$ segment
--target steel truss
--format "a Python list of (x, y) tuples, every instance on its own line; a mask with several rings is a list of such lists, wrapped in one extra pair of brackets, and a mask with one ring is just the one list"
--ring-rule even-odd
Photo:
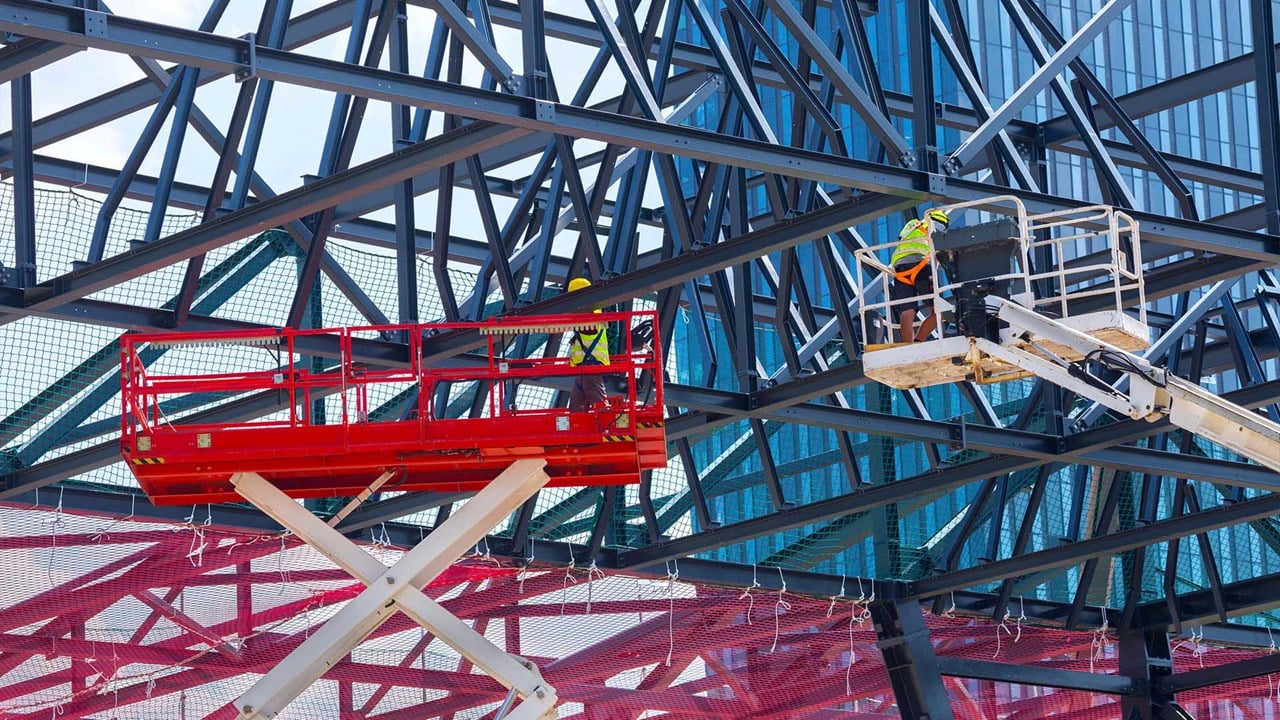
[[(235, 293), (283, 257), (299, 267), (286, 321), (297, 326), (322, 316), (321, 275), (370, 323), (417, 322), (420, 295), (438, 292), (447, 320), (493, 313), (564, 312), (652, 299), (668, 335), (683, 312), (691, 319), (684, 343), (661, 343), (703, 374), (667, 384), (671, 454), (684, 467), (681, 492), (656, 498), (651, 480), (635, 495), (583, 490), (542, 514), (531, 500), (493, 546), (517, 558), (542, 539), (582, 539), (566, 550), (539, 550), (538, 558), (650, 573), (675, 559), (708, 582), (750, 585), (751, 568), (712, 561), (716, 550), (769, 541), (762, 564), (786, 567), (794, 590), (834, 596), (839, 578), (811, 570), (865, 542), (874, 545), (881, 633), (900, 707), (938, 718), (942, 677), (957, 669), (915, 637), (917, 604), (1003, 617), (1016, 595), (1032, 617), (1073, 628), (1111, 624), (1130, 634), (1122, 677), (1105, 687), (1041, 668), (979, 667), (982, 678), (1124, 693), (1152, 689), (1130, 705), (1145, 718), (1183, 691), (1250, 675), (1248, 669), (1149, 678), (1157, 635), (1201, 624), (1224, 641), (1266, 645), (1253, 626), (1272, 624), (1274, 575), (1223, 581), (1214, 539), (1219, 528), (1247, 527), (1264, 552), (1279, 553), (1275, 472), (1213, 453), (1163, 424), (1110, 423), (1051, 386), (1031, 389), (1019, 413), (995, 408), (978, 388), (960, 388), (970, 420), (934, 420), (918, 393), (903, 395), (904, 415), (861, 372), (851, 251), (920, 204), (1015, 194), (1035, 213), (1088, 205), (1050, 182), (1056, 164), (1083, 157), (1106, 201), (1126, 208), (1142, 225), (1147, 291), (1161, 335), (1147, 357), (1194, 379), (1231, 379), (1231, 401), (1275, 415), (1280, 404), (1280, 284), (1273, 269), (1280, 257), (1280, 125), (1274, 81), (1255, 92), (1262, 162), (1259, 173), (1181, 156), (1144, 133), (1147, 117), (1277, 73), (1271, 2), (1250, 0), (1254, 52), (1116, 96), (1078, 54), (1130, 4), (1115, 0), (1079, 29), (1058, 28), (1032, 0), (1001, 0), (1001, 13), (1039, 68), (1004, 101), (986, 91), (960, 2), (905, 0), (909, 83), (877, 68), (866, 30), (886, 17), (874, 3), (668, 0), (612, 4), (589, 0), (578, 17), (546, 11), (541, 0), (338, 0), (298, 15), (287, 0), (265, 2), (254, 33), (240, 38), (218, 31), (227, 3), (214, 0), (197, 32), (115, 14), (103, 3), (0, 0), (0, 83), (8, 85), (12, 131), (0, 135), (0, 165), (12, 186), (14, 254), (0, 288), (0, 324), (35, 318), (124, 330), (248, 329), (261, 319), (228, 315), (211, 289)], [(0, 501), (37, 502), (42, 489), (117, 461), (113, 424), (89, 420), (112, 397), (110, 381), (72, 402), (68, 399), (113, 371), (106, 347), (72, 385), (22, 388), (31, 400), (0, 422), (6, 468)], [(333, 100), (314, 174), (294, 189), (273, 188), (256, 173), (267, 120), (289, 112), (270, 101), (276, 83), (325, 91)], [(146, 77), (41, 118), (30, 100), (45, 71), (75, 62), (84, 48), (129, 55)], [(103, 196), (92, 238), (72, 268), (40, 265), (57, 238), (38, 236), (35, 193), (48, 184)], [(94, 167), (49, 154), (47, 147), (141, 110), (151, 114), (122, 168)], [(395, 250), (395, 303), (383, 308), (334, 255), (330, 240)], [(393, 522), (428, 508), (445, 514), (462, 496), (427, 494), (374, 500), (339, 526), (349, 534), (383, 524), (406, 539), (424, 529)], [(962, 490), (959, 514), (907, 563), (895, 522)], [(179, 293), (158, 309), (104, 298), (101, 292), (181, 262), (186, 271)], [(1031, 546), (1052, 474), (1073, 477), (1069, 536)], [(172, 407), (208, 422), (258, 416), (280, 410), (279, 397), (264, 394), (221, 403), (193, 397)], [(827, 434), (830, 446), (810, 463), (778, 461), (771, 437), (797, 425)], [(126, 253), (103, 252), (112, 220), (125, 200), (150, 204), (145, 231)], [(593, 58), (580, 86), (557, 85), (550, 41), (577, 45)], [(219, 159), (207, 183), (177, 183), (183, 146), (205, 142)], [(423, 353), (434, 363), (473, 363), (474, 335), (459, 333), (431, 339)], [(354, 353), (371, 366), (402, 366), (408, 359), (398, 338), (356, 340)], [(121, 498), (77, 484), (60, 490), (67, 507), (124, 515)], [(239, 85), (230, 116), (215, 122), (196, 101), (199, 87), (233, 80)], [(792, 479), (810, 467), (836, 468), (847, 481), (840, 492), (811, 495)], [(1200, 206), (1206, 187), (1241, 194), (1252, 204), (1213, 218)], [(911, 475), (871, 465), (899, 447), (924, 456), (927, 469)], [(771, 506), (725, 519), (722, 502), (757, 487)], [(1177, 571), (1179, 553), (1192, 553), (1205, 568), (1205, 586), (1189, 589)], [(266, 232), (236, 263), (206, 264), (205, 255)], [(181, 232), (162, 234), (164, 215), (175, 207), (199, 212), (200, 222)], [(1030, 123), (1018, 111), (1043, 91), (1062, 114)], [(701, 439), (726, 430), (741, 436), (721, 457), (699, 455)], [(155, 178), (138, 172), (169, 118), (173, 122)], [(1168, 208), (1134, 192), (1135, 179), (1154, 178), (1173, 201)], [(323, 58), (302, 49), (329, 36), (347, 40), (342, 58)], [(1144, 592), (1141, 570), (1164, 554), (1160, 593)], [(390, 131), (363, 122), (370, 101), (392, 107)], [(356, 141), (373, 136), (392, 152), (356, 162)], [(596, 283), (571, 297), (558, 292), (565, 279), (585, 273)], [(228, 510), (242, 527), (275, 528), (251, 510)], [(1070, 587), (1063, 601), (1029, 600), (1050, 585)], [(455, 197), (474, 200), (475, 220), (455, 216)], [(934, 64), (962, 101), (954, 104), (934, 82)], [(455, 286), (449, 269), (475, 273), (474, 287)], [(19, 445), (13, 439), (44, 418), (57, 418)], [(307, 350), (319, 364), (337, 351), (319, 342)], [(1107, 587), (1112, 562), (1127, 570), (1119, 589)], [(785, 104), (793, 122), (781, 128), (771, 113)], [(598, 86), (606, 70), (623, 78), (618, 87)], [(410, 50), (427, 58), (423, 73), (409, 66)], [(806, 276), (800, 256), (812, 257), (820, 277)], [(1001, 531), (1016, 555), (999, 559)], [(484, 72), (479, 84), (462, 83), (463, 71)], [(1231, 295), (1245, 278), (1257, 292)], [(470, 413), (480, 397), (451, 409)]]

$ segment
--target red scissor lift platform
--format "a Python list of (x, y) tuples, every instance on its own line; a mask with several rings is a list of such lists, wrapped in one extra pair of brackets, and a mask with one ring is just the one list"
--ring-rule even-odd
[[(638, 482), (642, 471), (666, 466), (666, 451), (659, 347), (632, 348), (630, 329), (645, 321), (657, 323), (654, 313), (637, 311), (547, 316), (468, 323), (444, 323), (309, 330), (265, 330), (195, 333), (137, 334), (122, 337), (122, 456), (155, 504), (209, 503), (240, 500), (229, 479), (234, 473), (257, 473), (293, 498), (346, 497), (357, 495), (385, 472), (395, 473), (384, 491), (467, 491), (480, 489), (517, 459), (544, 458), (551, 486), (612, 485)], [(170, 422), (162, 408), (166, 400), (203, 392), (238, 397), (275, 392), (281, 411), (262, 419), (214, 424)], [(568, 332), (593, 332), (602, 324), (623, 341), (608, 366), (570, 366), (568, 357), (518, 358), (506, 356), (517, 335), (535, 336), (529, 346), (560, 335), (562, 355), (567, 355)], [(545, 383), (566, 390), (580, 374), (606, 375), (614, 391), (606, 401), (578, 413), (559, 407), (515, 408), (509, 400), (513, 382)], [(201, 348), (245, 346), (270, 355), (267, 369), (239, 370), (229, 366), (225, 354), (203, 373), (161, 374), (145, 367), (146, 349)], [(406, 337), (408, 354), (402, 367), (371, 366), (357, 360), (353, 351), (365, 338)], [(422, 361), (424, 344), (450, 333), (476, 333), (477, 351), (436, 365)], [(442, 389), (474, 387), (487, 394), (479, 417), (445, 418), (438, 404)], [(387, 419), (370, 419), (372, 398), (407, 392), (410, 410)], [(326, 398), (325, 422), (317, 422), (312, 403)], [(310, 358), (323, 357), (318, 371)]]

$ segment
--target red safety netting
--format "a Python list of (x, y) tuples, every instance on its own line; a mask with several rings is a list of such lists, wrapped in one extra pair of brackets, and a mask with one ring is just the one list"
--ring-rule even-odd
[[(0, 719), (128, 720), (234, 719), (233, 700), (361, 590), (362, 586), (295, 538), (230, 531), (198, 515), (179, 525), (75, 515), (55, 509), (0, 506)], [(693, 584), (677, 578), (620, 575), (583, 567), (519, 568), (489, 557), (471, 556), (457, 563), (427, 591), (500, 646), (535, 660), (563, 699), (560, 718), (767, 718), (843, 720), (899, 717), (864, 602)], [(396, 615), (293, 703), (280, 719), (394, 720), (490, 717), (506, 692), (404, 616)], [(1108, 630), (1073, 632), (1019, 623), (1017, 599), (1006, 623), (943, 615), (928, 618), (938, 656), (1107, 673), (1116, 672), (1116, 641)], [(1113, 696), (949, 677), (944, 680), (957, 718), (1115, 718), (1119, 711)], [(1179, 703), (1199, 717), (1270, 717), (1276, 702), (1273, 678), (1260, 678), (1181, 694)], [(1175, 663), (1182, 670), (1255, 657), (1265, 651), (1213, 647), (1186, 639), (1175, 645)], [(365, 549), (390, 566), (405, 550), (373, 541)]]

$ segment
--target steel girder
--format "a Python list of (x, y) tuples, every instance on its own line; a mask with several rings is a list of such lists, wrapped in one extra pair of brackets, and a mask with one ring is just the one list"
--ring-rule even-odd
[[(726, 157), (741, 167), (903, 197), (910, 200), (969, 201), (991, 196), (990, 188), (982, 183), (938, 178), (929, 174), (718, 135), (714, 133), (638, 119), (611, 116), (559, 103), (545, 103), (428, 79), (414, 79), (393, 73), (256, 46), (252, 70), (243, 59), (245, 41), (208, 35), (125, 18), (113, 18), (109, 38), (84, 34), (80, 10), (16, 0), (8, 0), (0, 6), (13, 19), (1, 24), (29, 35), (127, 53), (137, 53), (226, 73), (249, 70), (262, 77), (375, 99), (449, 112), (536, 131), (558, 133), (675, 154), (712, 163)], [(1194, 250), (1211, 251), (1273, 264), (1280, 253), (1280, 237), (1262, 236), (1149, 213), (1133, 213), (1145, 228), (1145, 237)], [(1048, 195), (1009, 190), (1025, 200), (1030, 211), (1041, 212), (1085, 206)]]
[[(1039, 123), (1001, 117), (982, 132), (1005, 131), (1004, 155), (975, 156), (969, 167), (990, 168), (994, 181), (954, 178), (902, 166), (895, 151), (886, 165), (871, 149), (865, 158), (831, 137), (833, 119), (856, 108), (856, 118), (900, 151), (899, 137), (927, 167), (952, 130), (974, 131), (990, 115), (934, 100), (935, 87), (912, 94), (886, 89), (859, 36), (869, 9), (835, 0), (835, 41), (814, 29), (817, 3), (735, 5), (726, 17), (725, 38), (709, 45), (658, 37), (659, 18), (679, 8), (658, 2), (615, 15), (596, 2), (594, 21), (549, 13), (521, 33), (527, 66), (553, 68), (539, 58), (538, 28), (547, 37), (612, 51), (598, 53), (595, 67), (618, 62), (629, 82), (624, 95), (591, 108), (584, 107), (596, 80), (586, 79), (571, 102), (550, 72), (516, 72), (494, 29), (523, 27), (533, 4), (409, 2), (438, 16), (441, 37), (425, 78), (404, 74), (405, 7), (381, 3), (336, 2), (302, 16), (279, 18), (279, 51), (265, 42), (196, 33), (62, 5), (0, 0), (0, 27), (28, 37), (0, 52), (0, 83), (10, 79), (20, 99), (27, 73), (88, 46), (179, 63), (157, 77), (179, 77), (187, 65), (200, 84), (238, 73), (242, 80), (283, 82), (337, 93), (362, 108), (366, 98), (402, 107), (395, 139), (409, 146), (277, 196), (243, 197), (243, 206), (187, 231), (51, 279), (46, 270), (0, 292), (7, 321), (36, 317), (139, 330), (166, 327), (173, 313), (89, 298), (95, 292), (282, 223), (320, 227), (338, 220), (333, 236), (401, 250), (400, 285), (414, 282), (403, 266), (420, 252), (495, 270), (509, 310), (517, 293), (516, 283), (527, 276), (535, 302), (513, 310), (525, 314), (626, 302), (656, 290), (665, 319), (684, 306), (704, 320), (713, 312), (731, 341), (726, 366), (743, 381), (739, 393), (689, 384), (670, 386), (672, 436), (690, 465), (698, 437), (750, 418), (755, 447), (734, 455), (729, 470), (757, 456), (777, 511), (712, 528), (706, 493), (717, 501), (731, 490), (701, 487), (693, 466), (687, 492), (699, 497), (698, 526), (688, 536), (657, 543), (664, 527), (649, 527), (644, 541), (608, 528), (615, 504), (605, 499), (586, 546), (548, 552), (559, 563), (590, 555), (610, 567), (639, 567), (826, 521), (816, 536), (849, 528), (871, 509), (894, 518), (953, 489), (1003, 477), (1002, 489), (970, 511), (977, 525), (1017, 514), (1015, 498), (1032, 487), (1043, 496), (1045, 474), (1064, 465), (1101, 472), (1115, 487), (1157, 464), (1171, 483), (1223, 493), (1231, 504), (1202, 510), (1197, 489), (1185, 512), (1145, 517), (1134, 527), (1115, 507), (1087, 519), (1095, 531), (1016, 557), (899, 582), (882, 576), (877, 592), (899, 601), (942, 595), (974, 611), (1000, 614), (1016, 581), (1023, 589), (1051, 581), (1045, 567), (1070, 568), (1150, 544), (1248, 523), (1264, 533), (1276, 476), (1244, 463), (1208, 457), (1184, 443), (1179, 453), (1167, 449), (1167, 426), (1125, 424), (1029, 433), (1000, 426), (1000, 417), (970, 398), (984, 424), (937, 422), (848, 406), (851, 388), (864, 387), (847, 311), (857, 311), (849, 277), (825, 254), (823, 279), (803, 278), (793, 250), (816, 241), (845, 251), (862, 240), (849, 229), (926, 202), (1016, 194), (1035, 212), (1087, 204), (1062, 193), (1037, 193), (995, 185), (1015, 165), (1043, 170), (1036, 184), (1047, 187), (1046, 149), (1267, 198), (1259, 207), (1198, 223), (1138, 208), (1150, 260), (1149, 297), (1172, 296), (1275, 264), (1280, 239), (1251, 231), (1276, 216), (1274, 167), (1259, 175), (1133, 145), (1072, 134), (1092, 123), (1095, 132), (1247, 81), (1251, 65), (1258, 73), (1275, 67), (1247, 55), (1117, 98), (1095, 81), (1089, 90), (1103, 101)], [(854, 491), (788, 506), (770, 437), (795, 424), (840, 431), (845, 472), (855, 476), (872, 442), (858, 444), (854, 434), (918, 446), (938, 463), (962, 445), (991, 455), (870, 487), (851, 477)], [(95, 98), (0, 137), (0, 161), (14, 167), (20, 200), (28, 197), (32, 178), (91, 189), (111, 187), (114, 171), (36, 155), (34, 149), (152, 105), (163, 90), (147, 80)], [(1112, 613), (1130, 626), (1160, 629), (1271, 610), (1266, 580), (1213, 586), (1198, 594), (1172, 591), (1163, 602), (1139, 602), (1133, 583)], [(1280, 350), (1280, 339), (1263, 327), (1220, 326), (1212, 318), (1180, 337), (1168, 356), (1204, 376), (1234, 369), (1238, 358), (1268, 359)], [(412, 225), (412, 195), (445, 197), (456, 186), (473, 192), (485, 218), (483, 241), (436, 235)], [(359, 48), (367, 23), (394, 7), (398, 17), (379, 25), (392, 37), (393, 71), (379, 71), (356, 63), (359, 51), (341, 63), (296, 51), (315, 39), (350, 29), (350, 46)], [(29, 499), (38, 488), (101, 466), (114, 457), (112, 442), (11, 470), (0, 498)], [(135, 178), (130, 196), (202, 209), (226, 189), (173, 182), (171, 165), (160, 179)], [(787, 373), (755, 388), (761, 364), (747, 318), (770, 325), (786, 345)], [(1105, 686), (1042, 670), (977, 667), (970, 674), (1124, 693), (1123, 680)], [(716, 132), (663, 121), (658, 110), (694, 95), (721, 120)], [(1052, 622), (1105, 624), (1109, 616), (1086, 606), (1087, 582), (1072, 605), (1036, 603), (1033, 615)], [(538, 289), (608, 260), (610, 270), (589, 292), (541, 300)], [(369, 527), (426, 506), (448, 507), (457, 497), (375, 504), (349, 528)], [(1254, 407), (1276, 402), (1275, 381), (1254, 361), (1244, 371), (1252, 383), (1230, 397)], [(795, 131), (775, 134), (760, 109), (765, 92), (792, 99)], [(201, 411), (206, 417), (248, 417), (280, 407), (271, 398), (251, 398)], [(749, 585), (744, 566), (681, 559), (710, 581)], [(432, 361), (468, 363), (466, 334), (437, 338), (429, 349)], [(367, 340), (357, 348), (371, 366), (405, 362), (403, 345)], [(334, 123), (326, 139), (327, 157), (354, 141), (361, 109)], [(621, 228), (664, 228), (662, 247), (642, 252)], [(644, 185), (652, 171), (664, 180), (664, 208), (643, 208)], [(770, 14), (795, 44), (796, 65), (763, 30)], [(229, 328), (253, 324), (198, 314), (185, 316), (183, 328)], [(911, 35), (930, 32), (929, 3), (910, 0)], [(715, 365), (713, 334), (689, 335), (690, 352)], [(835, 595), (839, 578), (801, 575), (806, 592)], [(457, 82), (464, 55), (487, 73), (479, 88)], [(911, 52), (910, 70), (916, 85), (927, 84), (929, 55)], [(1056, 46), (1080, 47), (1085, 37), (1044, 37), (1044, 61)], [(552, 250), (557, 231), (578, 231), (577, 251)], [(605, 150), (575, 157), (574, 139), (605, 143)], [(583, 523), (533, 522), (569, 538)], [(365, 216), (396, 202), (396, 226)], [(447, 113), (443, 135), (427, 131), (429, 112)], [(1044, 466), (1033, 486), (1011, 480), (1020, 471)], [(501, 217), (493, 197), (514, 198), (517, 212)], [(650, 489), (641, 489), (646, 520), (657, 521)], [(1259, 93), (1260, 109), (1274, 118), (1274, 93)], [(711, 14), (694, 0), (684, 0), (708, 29)], [(862, 535), (836, 538), (830, 552), (840, 553)], [(965, 592), (1006, 578), (1000, 593)], [(948, 7), (949, 25), (963, 38), (956, 5)], [(932, 31), (947, 41), (948, 23), (934, 16)], [(375, 64), (382, 37), (376, 29), (367, 62)], [(85, 490), (86, 507), (115, 500)], [(967, 77), (970, 99), (981, 95), (980, 77)], [(1190, 679), (1168, 691), (1233, 677)], [(1025, 510), (1022, 528), (1032, 527), (1038, 503)], [(819, 197), (817, 182), (832, 185), (831, 202)], [(38, 237), (19, 249), (38, 258)], [(747, 212), (746, 192), (766, 199)], [(1223, 636), (1246, 633), (1240, 626), (1220, 626)], [(562, 207), (574, 216), (573, 226), (556, 217)], [(521, 161), (518, 178), (498, 177)], [(392, 526), (395, 532), (420, 533), (417, 527)], [(505, 546), (506, 555), (525, 553), (525, 547)], [(596, 185), (582, 175), (598, 166)]]

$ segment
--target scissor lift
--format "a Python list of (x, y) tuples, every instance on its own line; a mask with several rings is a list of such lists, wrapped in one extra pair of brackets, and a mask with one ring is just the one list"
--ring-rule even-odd
[[(638, 482), (642, 471), (666, 466), (660, 350), (657, 346), (632, 347), (631, 327), (657, 319), (650, 311), (562, 315), (486, 322), (300, 330), (128, 335), (122, 338), (122, 454), (148, 496), (156, 504), (203, 503), (246, 499), (368, 586), (235, 702), (241, 720), (272, 718), (397, 611), (404, 612), (510, 691), (495, 717), (509, 720), (555, 717), (556, 695), (531, 662), (500, 649), (420, 591), (544, 485), (611, 485)], [(391, 568), (387, 569), (333, 527), (375, 490), (473, 491), (477, 493)], [(166, 414), (180, 397), (211, 393), (233, 399), (275, 392), (283, 409), (276, 417), (219, 424), (173, 423)], [(536, 346), (554, 336), (596, 330), (603, 325), (623, 339), (609, 366), (571, 366), (563, 357), (517, 358), (506, 350), (523, 334)], [(513, 387), (519, 382), (537, 382), (566, 389), (583, 374), (607, 375), (613, 394), (586, 410), (516, 407)], [(421, 360), (431, 338), (448, 333), (477, 333), (477, 352), (438, 366)], [(167, 374), (147, 369), (160, 350), (202, 347), (209, 370), (192, 374)], [(360, 361), (362, 342), (387, 336), (407, 338), (403, 368), (372, 367)], [(297, 502), (296, 498), (355, 497), (326, 523)], [(474, 390), (485, 401), (470, 403), (477, 417), (447, 418), (444, 405)], [(405, 400), (399, 413), (381, 419), (373, 400), (392, 396)], [(249, 369), (231, 366), (248, 356), (258, 361)]]
[[(253, 471), (295, 499), (355, 496), (383, 472), (393, 472), (395, 490), (471, 491), (481, 489), (517, 458), (545, 459), (550, 486), (636, 484), (642, 471), (666, 466), (666, 450), (659, 348), (631, 348), (630, 327), (655, 318), (652, 312), (563, 315), (474, 323), (446, 323), (326, 329), (126, 335), (122, 340), (122, 454), (155, 504), (187, 504), (239, 500), (229, 478), (236, 472)], [(210, 394), (245, 396), (277, 392), (283, 413), (265, 418), (209, 425), (168, 422), (164, 405), (180, 397)], [(509, 358), (507, 351), (522, 336), (537, 344), (551, 336), (594, 329), (604, 323), (622, 339), (608, 366), (571, 367), (567, 357)], [(605, 375), (617, 392), (588, 413), (553, 407), (515, 407), (513, 386), (541, 381), (567, 390), (579, 374)], [(271, 361), (254, 369), (227, 367), (200, 373), (165, 374), (146, 368), (143, 352), (184, 347), (206, 349), (213, 356), (226, 348), (251, 347)], [(423, 347), (432, 337), (454, 332), (479, 332), (478, 353), (437, 365), (422, 362)], [(402, 367), (370, 367), (355, 355), (363, 340), (389, 335), (408, 338)], [(442, 389), (489, 391), (479, 417), (445, 417)], [(378, 418), (375, 399), (410, 394), (406, 411)], [(323, 421), (312, 404), (327, 398)], [(308, 362), (323, 354), (318, 371)]]
[[(867, 376), (891, 386), (906, 389), (965, 381), (992, 383), (1031, 376), (1042, 378), (1128, 417), (1155, 421), (1162, 418), (1280, 472), (1280, 425), (1262, 415), (1230, 403), (1133, 353), (1148, 347), (1139, 226), (1129, 215), (1104, 205), (1030, 216), (1016, 197), (998, 197), (944, 208), (954, 216), (970, 207), (994, 214), (996, 218), (973, 226), (953, 228), (932, 238), (931, 257), (935, 270), (935, 292), (894, 302), (887, 299), (893, 272), (880, 260), (895, 250), (898, 242), (858, 250), (861, 324), (864, 341), (863, 368)], [(917, 302), (940, 319), (933, 338), (911, 343), (885, 343), (903, 304)], [(1109, 384), (1091, 370), (1093, 366), (1115, 371), (1128, 378), (1128, 388)]]

